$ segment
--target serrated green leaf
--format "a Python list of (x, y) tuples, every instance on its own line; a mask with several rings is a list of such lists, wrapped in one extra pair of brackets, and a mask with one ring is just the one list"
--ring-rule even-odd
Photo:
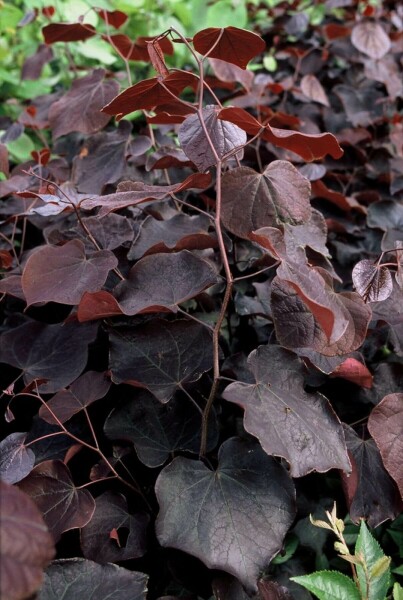
[(403, 600), (403, 589), (401, 585), (397, 583), (395, 583), (393, 589), (393, 600)]
[(319, 571), (308, 575), (292, 577), (291, 580), (298, 583), (307, 589), (312, 593), (320, 600), (360, 600), (360, 594), (352, 579), (336, 571)]
[(383, 600), (386, 596), (389, 584), (390, 576), (390, 568), (388, 563), (385, 571), (381, 574), (376, 576), (371, 572), (380, 559), (386, 558), (379, 544), (369, 531), (364, 521), (361, 521), (360, 531), (356, 542), (355, 551), (356, 554), (360, 553), (363, 555), (367, 570), (368, 576), (368, 581), (363, 567), (357, 564), (357, 573), (360, 589), (363, 596), (367, 593), (368, 600)]
[(296, 535), (291, 535), (289, 539), (285, 543), (284, 553), (278, 555), (273, 559), (272, 564), (281, 564), (288, 561), (292, 557), (296, 550), (299, 544), (299, 540)]

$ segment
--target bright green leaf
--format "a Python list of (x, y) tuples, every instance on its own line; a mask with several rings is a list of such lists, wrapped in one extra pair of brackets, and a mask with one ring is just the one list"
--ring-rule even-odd
[(23, 133), (20, 137), (13, 141), (6, 144), (10, 154), (11, 158), (18, 162), (24, 162), (31, 159), (31, 153), (35, 148), (34, 144), (30, 137), (27, 134)]
[(336, 571), (319, 571), (308, 575), (293, 577), (290, 579), (298, 583), (307, 589), (312, 593), (320, 600), (360, 600), (360, 594), (352, 579)]
[(403, 600), (403, 589), (401, 585), (397, 583), (395, 583), (393, 589), (393, 600)]
[(386, 596), (389, 584), (390, 576), (390, 569), (388, 564), (384, 571), (379, 575), (372, 573), (373, 568), (377, 565), (378, 560), (386, 558), (379, 544), (369, 531), (364, 521), (362, 520), (355, 548), (355, 554), (362, 553), (367, 569), (369, 581), (366, 577), (364, 567), (357, 565), (357, 574), (362, 595), (366, 594), (368, 585), (368, 600), (383, 600)]

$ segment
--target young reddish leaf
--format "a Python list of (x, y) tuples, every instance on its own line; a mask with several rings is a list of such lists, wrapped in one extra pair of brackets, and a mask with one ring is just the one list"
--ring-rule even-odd
[(188, 383), (196, 381), (213, 366), (213, 358), (211, 336), (206, 328), (192, 321), (180, 320), (171, 322), (160, 320), (155, 320), (137, 327), (118, 328), (110, 333), (110, 367), (112, 374), (112, 381), (118, 384), (123, 382), (148, 389), (162, 403), (168, 402), (177, 390)]
[(54, 55), (52, 48), (44, 44), (40, 44), (34, 54), (25, 59), (21, 72), (21, 80), (37, 80), (41, 75), (43, 67), (52, 60)]
[(382, 400), (372, 411), (369, 417), (368, 424), (369, 431), (379, 449), (385, 468), (397, 484), (403, 500), (403, 393), (396, 393), (385, 396)]
[(348, 36), (350, 33), (350, 27), (336, 23), (328, 23), (323, 26), (322, 29), (325, 37), (330, 41)]
[(102, 112), (111, 115), (119, 115), (119, 118), (140, 109), (149, 110), (160, 105), (175, 102), (175, 96), (178, 96), (186, 87), (191, 86), (199, 80), (193, 73), (181, 71), (180, 72), (174, 71), (167, 76), (163, 80), (157, 77), (143, 80), (128, 88), (123, 92), (117, 96), (102, 108)]
[(110, 270), (116, 267), (118, 262), (113, 253), (108, 250), (97, 251), (86, 258), (84, 244), (79, 240), (73, 240), (62, 246), (41, 246), (28, 258), (22, 276), (22, 285), (28, 306), (40, 302), (58, 302), (64, 304), (78, 304), (85, 291), (94, 292), (99, 290), (105, 282)]
[(147, 42), (147, 49), (149, 56), (151, 62), (154, 68), (161, 77), (165, 79), (169, 75), (169, 71), (165, 63), (164, 55), (158, 41)]
[[(131, 514), (128, 510), (126, 498), (122, 495), (107, 491), (96, 498), (94, 514), (89, 522), (80, 531), (82, 553), (87, 558), (103, 564), (138, 558), (144, 555), (146, 548), (146, 530), (149, 519), (147, 514)], [(111, 531), (118, 533), (122, 527), (128, 531), (127, 541), (123, 546), (119, 546), (110, 536)]]
[(146, 600), (148, 576), (142, 573), (120, 567), (114, 564), (101, 565), (89, 560), (80, 558), (54, 560), (45, 572), (44, 583), (36, 600), (75, 600), (94, 597), (98, 600)]
[(280, 585), (274, 581), (260, 579), (258, 582), (259, 597), (263, 600), (294, 600), (290, 593), (286, 587)]
[(238, 404), (245, 409), (244, 426), (247, 431), (258, 438), (266, 454), (284, 457), (290, 465), (290, 472), (293, 477), (301, 477), (313, 471), (325, 472), (332, 468), (339, 468), (347, 472), (351, 470), (341, 424), (327, 400), (319, 394), (307, 394), (304, 389), (304, 371), (301, 361), (290, 353), (277, 346), (270, 345), (261, 347), (251, 353), (248, 359), (248, 368), (254, 373), (255, 383), (251, 384), (238, 382), (230, 384), (223, 393), (223, 399)]
[(60, 539), (61, 534), (68, 530), (82, 527), (90, 521), (95, 509), (95, 502), (88, 490), (76, 488), (68, 468), (62, 461), (50, 460), (38, 464), (25, 479), (19, 483), (19, 488), (26, 493), (34, 500), (41, 512), (45, 521), (56, 542)]
[(343, 151), (339, 145), (335, 136), (331, 133), (311, 134), (300, 133), (300, 132), (281, 129), (262, 124), (245, 110), (241, 108), (228, 107), (221, 110), (219, 114), (218, 118), (234, 123), (251, 135), (257, 135), (262, 129), (262, 138), (276, 146), (290, 150), (297, 154), (307, 161), (319, 160), (329, 154), (336, 159), (340, 158), (343, 154)]
[[(341, 473), (342, 481), (351, 520), (357, 524), (361, 518), (366, 519), (369, 527), (374, 528), (388, 519), (394, 520), (401, 511), (401, 499), (395, 483), (385, 469), (378, 449), (373, 439), (363, 440), (349, 425), (344, 425), (345, 435), (353, 470), (350, 476)], [(380, 489), (383, 495), (380, 499)]]
[(42, 148), (42, 149), (38, 151), (36, 150), (32, 152), (31, 153), (32, 158), (40, 165), (45, 166), (48, 164), (50, 157), (50, 150), (47, 148)]
[(99, 16), (109, 25), (110, 25), (116, 29), (118, 29), (124, 25), (128, 19), (128, 15), (122, 11), (118, 10), (111, 11), (100, 8), (96, 10)]
[(374, 264), (372, 260), (364, 259), (356, 264), (352, 272), (352, 277), (354, 286), (357, 291), (363, 298), (367, 302), (374, 302), (386, 300), (392, 294), (393, 288), (393, 282), (391, 274), (388, 268), (384, 266)]
[[(108, 36), (103, 35), (103, 39), (111, 44), (124, 60), (134, 60), (147, 62), (150, 60), (147, 49), (147, 42), (153, 41), (156, 37), (140, 37), (133, 41), (126, 35), (119, 34)], [(171, 41), (166, 37), (159, 40), (160, 47), (164, 54), (172, 55), (174, 51)]]
[(205, 189), (211, 184), (211, 174), (195, 173), (190, 175), (183, 181), (176, 184), (165, 186), (159, 186), (149, 185), (142, 182), (123, 182), (118, 185), (116, 193), (103, 196), (97, 196), (89, 198), (81, 203), (81, 207), (88, 210), (101, 206), (98, 216), (102, 217), (113, 211), (143, 203), (154, 199), (158, 200), (162, 200), (171, 194), (190, 189)]
[(328, 200), (339, 208), (344, 211), (349, 212), (353, 209), (359, 209), (362, 213), (362, 208), (359, 203), (355, 199), (351, 197), (347, 197), (343, 194), (339, 192), (329, 189), (321, 180), (317, 180), (312, 182), (312, 193), (313, 197), (317, 198), (324, 198)]
[(122, 315), (123, 313), (117, 301), (111, 293), (102, 290), (97, 292), (91, 293), (85, 292), (81, 300), (77, 310), (77, 318), (80, 323), (105, 318), (111, 316)]
[(373, 59), (380, 59), (388, 53), (391, 47), (391, 42), (389, 37), (385, 31), (379, 23), (372, 21), (362, 21), (354, 26), (351, 36), (351, 42), (358, 50)]
[(114, 294), (124, 314), (132, 315), (144, 312), (157, 312), (164, 308), (175, 313), (179, 304), (194, 297), (210, 286), (217, 282), (217, 274), (211, 264), (188, 251), (184, 250), (177, 253), (169, 254), (155, 254), (151, 256), (147, 256), (138, 261), (129, 273), (128, 279), (118, 284), (114, 290)]
[(14, 484), (21, 480), (29, 474), (33, 468), (35, 463), (35, 455), (31, 448), (27, 448), (25, 444), (27, 433), (15, 432), (4, 438), (0, 443), (0, 479), (9, 484)]
[(225, 173), (222, 179), (222, 222), (227, 229), (242, 238), (248, 238), (252, 231), (268, 226), (275, 226), (283, 223), (298, 224), (308, 221), (311, 215), (310, 196), (310, 182), (300, 174), (292, 164), (286, 161), (273, 161), (265, 169), (262, 174), (248, 167), (239, 167)]
[(54, 543), (51, 536), (35, 503), (25, 494), (16, 487), (0, 481), (1, 508), (0, 527), (1, 550), (0, 597), (9, 600), (19, 600), (30, 597), (36, 592), (41, 585), (43, 575), (43, 571), (52, 559), (55, 553)]
[(140, 258), (145, 255), (165, 252), (178, 251), (185, 249), (188, 250), (209, 248), (217, 246), (217, 241), (207, 231), (211, 221), (204, 215), (191, 216), (181, 213), (165, 221), (158, 220), (150, 216), (146, 217), (142, 224), (136, 237), (128, 253), (128, 258), (131, 260)]
[[(123, 404), (113, 410), (105, 422), (104, 431), (106, 436), (112, 440), (122, 440), (131, 442), (134, 446), (139, 459), (148, 467), (153, 468), (160, 466), (168, 459), (171, 454), (180, 450), (184, 450), (198, 454), (200, 447), (201, 419), (200, 411), (192, 404), (184, 402), (182, 398), (177, 396), (171, 399), (168, 404), (163, 404), (146, 391), (142, 390)], [(213, 410), (210, 414), (208, 431), (207, 450), (214, 450), (218, 440), (218, 430), (216, 417)], [(177, 423), (181, 423), (181, 429), (177, 428)]]
[(42, 405), (39, 411), (39, 416), (48, 423), (53, 424), (57, 423), (47, 407), (55, 414), (59, 421), (63, 423), (67, 421), (73, 416), (99, 399), (103, 398), (109, 390), (111, 383), (106, 377), (104, 372), (87, 371), (71, 384), (67, 390), (61, 390), (47, 402), (46, 406)]
[(92, 25), (79, 23), (52, 23), (43, 27), (42, 31), (46, 44), (52, 44), (56, 42), (84, 41), (96, 35), (96, 30)]
[(323, 105), (328, 107), (330, 106), (328, 98), (326, 93), (323, 87), (320, 82), (314, 75), (308, 74), (302, 77), (300, 85), (302, 93), (310, 99)]
[(80, 325), (74, 322), (51, 324), (30, 320), (0, 335), (0, 361), (23, 370), (24, 374), (24, 383), (28, 384), (35, 379), (46, 379), (47, 383), (39, 386), (39, 390), (44, 393), (54, 393), (68, 385), (78, 377), (83, 370), (87, 362), (88, 352), (88, 344), (94, 341), (97, 333), (97, 327), (93, 324)]
[(118, 83), (111, 79), (104, 81), (105, 69), (96, 69), (87, 76), (74, 80), (70, 89), (58, 100), (51, 105), (49, 112), (49, 120), (52, 131), (53, 140), (72, 132), (76, 131), (87, 134), (99, 131), (108, 123), (110, 117), (101, 112), (102, 107), (114, 97), (118, 90)]
[(4, 174), (7, 178), (9, 175), (9, 166), (8, 149), (6, 145), (2, 143), (0, 143), (0, 172), (4, 173)]
[(254, 57), (264, 51), (266, 45), (263, 39), (255, 33), (231, 26), (223, 28), (211, 28), (205, 29), (197, 33), (193, 39), (193, 44), (196, 51), (203, 55), (207, 55), (211, 58), (216, 58), (234, 64), (243, 69), (246, 69), (248, 62)]
[(373, 384), (373, 377), (369, 370), (363, 363), (352, 357), (349, 357), (340, 364), (330, 373), (330, 377), (339, 377), (352, 382), (362, 387), (370, 389)]
[[(197, 167), (202, 172), (207, 171), (208, 168), (216, 164), (217, 160), (221, 160), (225, 155), (243, 146), (247, 140), (245, 132), (237, 126), (218, 119), (218, 115), (220, 110), (217, 106), (214, 105), (203, 108), (202, 115), (205, 127), (204, 129), (198, 114), (191, 115), (186, 118), (181, 125), (178, 132), (179, 141), (183, 150), (188, 157)], [(214, 152), (206, 135), (205, 128), (210, 138), (211, 142), (214, 147)]]
[(287, 473), (275, 460), (265, 454), (257, 444), (232, 437), (222, 445), (219, 452), (219, 463), (216, 471), (209, 470), (202, 462), (180, 457), (175, 459), (161, 471), (156, 484), (156, 493), (160, 508), (156, 524), (157, 537), (162, 546), (173, 547), (191, 554), (203, 561), (210, 568), (221, 569), (234, 575), (251, 591), (257, 591), (257, 577), (282, 547), (284, 537), (293, 520), (295, 513), (294, 487)]

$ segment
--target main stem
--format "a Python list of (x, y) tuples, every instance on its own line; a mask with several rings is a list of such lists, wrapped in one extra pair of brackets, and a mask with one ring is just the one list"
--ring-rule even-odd
[(208, 425), (209, 416), (216, 394), (220, 376), (219, 355), (219, 338), (222, 324), (226, 315), (229, 301), (231, 297), (233, 285), (233, 279), (226, 251), (221, 225), (221, 203), (222, 197), (221, 180), (222, 174), (221, 172), (222, 162), (217, 160), (216, 191), (216, 202), (215, 225), (216, 233), (220, 252), (225, 272), (226, 280), (226, 285), (224, 297), (218, 319), (213, 330), (213, 382), (207, 402), (202, 415), (202, 420), (201, 441), (199, 454), (200, 458), (205, 456), (207, 447)]

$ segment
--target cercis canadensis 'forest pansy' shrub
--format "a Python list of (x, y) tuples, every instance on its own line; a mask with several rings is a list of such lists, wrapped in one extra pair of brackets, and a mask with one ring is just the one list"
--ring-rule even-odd
[[(172, 27), (158, 36), (133, 39), (119, 31), (129, 20), (124, 12), (96, 9), (101, 25), (51, 20), (43, 29), (44, 44), (23, 65), (24, 78), (36, 79), (54, 54), (96, 36), (115, 50), (127, 69), (113, 72), (96, 65), (83, 72), (71, 65), (72, 85), (24, 103), (16, 121), (4, 115), (0, 149), (1, 195), (0, 253), (4, 320), (0, 336), (6, 434), (0, 445), (4, 514), (1, 528), (7, 540), (1, 578), (2, 598), (21, 600), (38, 590), (38, 599), (75, 598), (144, 599), (149, 585), (151, 597), (180, 594), (190, 587), (201, 596), (240, 598), (246, 593), (285, 600), (300, 587), (288, 578), (305, 573), (301, 564), (287, 574), (277, 568), (297, 515), (295, 530), (317, 502), (304, 486), (305, 480), (322, 482), (324, 504), (332, 488), (356, 523), (365, 518), (370, 528), (397, 517), (401, 510), (403, 396), (401, 392), (403, 341), (403, 218), (398, 196), (403, 188), (398, 170), (403, 154), (392, 126), (401, 132), (402, 120), (393, 103), (403, 94), (396, 78), (398, 47), (395, 21), (386, 28), (381, 12), (345, 13), (346, 26), (327, 21), (304, 39), (290, 18), (286, 24), (295, 42), (288, 42), (274, 16), (272, 29), (256, 33), (230, 26), (200, 30), (191, 40)], [(30, 161), (9, 168), (8, 144), (24, 130), (38, 139)], [(181, 69), (172, 67), (172, 57), (178, 44), (188, 52), (188, 61)], [(150, 75), (132, 84), (132, 66), (149, 63)], [(279, 66), (271, 75), (258, 66), (269, 50)], [(393, 82), (380, 79), (383, 67), (389, 69)], [(253, 59), (256, 73), (246, 68)]]

